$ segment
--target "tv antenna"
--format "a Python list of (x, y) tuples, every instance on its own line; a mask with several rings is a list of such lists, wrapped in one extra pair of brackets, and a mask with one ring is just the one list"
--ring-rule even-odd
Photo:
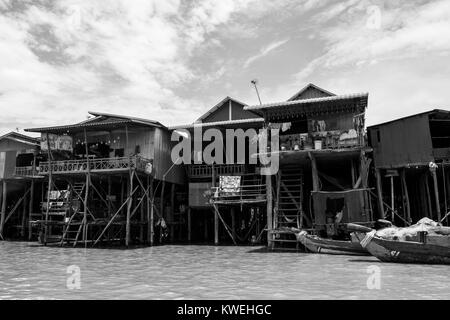
[(256, 92), (260, 105), (262, 105), (262, 104), (259, 93), (257, 86), (258, 81), (257, 79), (253, 79), (252, 81), (251, 79), (251, 85), (252, 83), (255, 88)]

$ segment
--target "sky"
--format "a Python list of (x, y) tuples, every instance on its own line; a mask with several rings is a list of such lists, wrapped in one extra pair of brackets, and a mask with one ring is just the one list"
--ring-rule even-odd
[(0, 134), (25, 128), (66, 124), (86, 120), (89, 111), (107, 112), (154, 119), (168, 126), (191, 123), (225, 97), (229, 96), (251, 105), (259, 103), (250, 81), (257, 78), (262, 103), (285, 101), (310, 82), (336, 94), (369, 92), (366, 123), (370, 125), (435, 108), (450, 109), (450, 0), (423, 1), (314, 0), (222, 0), (218, 1), (140, 0), (46, 0), (0, 0)]

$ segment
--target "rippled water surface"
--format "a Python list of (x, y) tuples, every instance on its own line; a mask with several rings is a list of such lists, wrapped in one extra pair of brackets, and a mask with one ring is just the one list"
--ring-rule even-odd
[[(392, 264), (378, 262), (375, 258), (339, 255), (324, 255), (289, 252), (260, 252), (254, 247), (166, 246), (125, 250), (115, 249), (81, 249), (38, 246), (34, 243), (0, 242), (0, 299), (241, 299), (430, 299), (450, 299), (450, 266), (439, 266)], [(67, 269), (71, 265), (78, 265), (81, 271), (81, 289), (67, 289)], [(381, 273), (381, 288), (369, 290), (367, 284), (369, 266), (379, 266)]]

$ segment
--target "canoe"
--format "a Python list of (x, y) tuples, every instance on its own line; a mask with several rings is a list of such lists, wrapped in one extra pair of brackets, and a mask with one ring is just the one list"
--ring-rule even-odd
[(375, 231), (368, 232), (370, 233), (355, 232), (355, 237), (359, 240), (361, 245), (372, 255), (384, 262), (408, 263), (431, 264), (450, 264), (450, 247), (443, 245), (435, 245), (436, 242), (432, 243), (411, 241), (391, 240), (383, 239), (375, 235)]
[(369, 255), (368, 251), (362, 247), (360, 243), (357, 240), (356, 242), (339, 240), (328, 239), (322, 238), (318, 236), (309, 234), (305, 231), (302, 231), (296, 234), (298, 241), (309, 251), (313, 253), (320, 253), (341, 254), (364, 255)]

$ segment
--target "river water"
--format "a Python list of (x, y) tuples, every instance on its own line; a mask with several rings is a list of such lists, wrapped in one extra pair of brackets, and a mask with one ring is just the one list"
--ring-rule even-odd
[[(370, 256), (323, 255), (292, 252), (264, 252), (255, 247), (229, 247), (171, 245), (124, 250), (120, 249), (95, 249), (48, 247), (39, 246), (34, 243), (14, 242), (0, 242), (0, 299), (282, 299), (450, 299), (450, 266), (413, 265), (382, 263)], [(77, 282), (68, 282), (67, 268), (72, 265), (79, 267), (80, 289), (72, 288)], [(373, 277), (379, 274), (380, 282), (375, 281)]]

